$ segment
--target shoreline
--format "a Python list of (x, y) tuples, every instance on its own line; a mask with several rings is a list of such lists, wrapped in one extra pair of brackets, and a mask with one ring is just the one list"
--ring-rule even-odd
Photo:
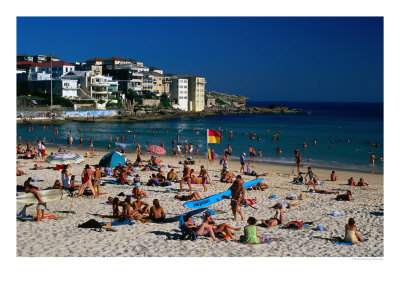
[[(168, 109), (156, 111), (151, 110), (147, 111), (143, 110), (134, 112), (132, 111), (122, 112), (122, 114), (118, 116), (108, 117), (97, 117), (93, 119), (92, 117), (66, 118), (59, 118), (53, 119), (49, 118), (45, 119), (30, 119), (26, 121), (17, 118), (17, 125), (28, 124), (42, 124), (46, 125), (51, 124), (60, 124), (68, 122), (86, 122), (90, 123), (99, 122), (130, 122), (153, 121), (188, 118), (195, 118), (210, 117), (224, 115), (251, 114), (309, 114), (301, 110), (290, 109), (283, 107), (272, 109), (260, 107), (241, 107), (243, 108), (215, 109), (209, 109), (199, 112), (186, 112), (170, 110)], [(17, 110), (17, 113), (24, 112)]]
[[(293, 165), (261, 161), (252, 162), (252, 169), (259, 173), (266, 173), (262, 170), (283, 170), (292, 176), (297, 175), (292, 173), (292, 169), (296, 174), (296, 165), (293, 160)], [(367, 175), (376, 176), (382, 176), (382, 185), (384, 173), (374, 173), (361, 170), (347, 169), (335, 168), (335, 171), (339, 171), (342, 173), (349, 174), (349, 177), (359, 178), (367, 178)], [(315, 173), (322, 174), (328, 179), (333, 168), (317, 166), (311, 166)], [(162, 159), (172, 160), (176, 163), (185, 160), (184, 156), (176, 157), (167, 154), (162, 156), (156, 156)], [(92, 152), (88, 149), (71, 148), (61, 147), (68, 151), (74, 152), (83, 156), (87, 153)], [(193, 158), (198, 166), (202, 164), (207, 167), (208, 157), (199, 155), (198, 159), (194, 157)], [(229, 160), (228, 163), (230, 169), (240, 168), (240, 160)], [(103, 149), (95, 149), (95, 153), (99, 155), (99, 159), (110, 151)], [(121, 154), (133, 161), (135, 161), (136, 157), (136, 153), (130, 152)], [(45, 151), (50, 154), (58, 151), (58, 147), (48, 146)], [(219, 164), (219, 159), (217, 156), (216, 159), (213, 163), (212, 166), (219, 168), (223, 168)], [(152, 154), (144, 154), (142, 156), (143, 160), (148, 160)], [(302, 164), (300, 169), (305, 170), (307, 167), (307, 163)], [(118, 150), (111, 150), (110, 152), (116, 151)], [(208, 163), (209, 167), (212, 164)], [(357, 174), (355, 175), (350, 175), (351, 174)], [(183, 165), (177, 164), (179, 166)]]
[[(331, 163), (321, 162), (318, 161), (310, 163), (310, 166), (314, 169), (328, 170), (332, 171), (332, 170), (348, 172), (353, 172), (363, 174), (369, 174), (384, 175), (384, 168), (382, 168), (382, 171), (367, 170), (368, 166), (364, 166), (364, 169), (356, 169), (360, 166), (348, 167), (347, 169), (344, 165)], [(280, 162), (276, 160), (272, 162), (274, 158), (270, 157), (262, 157), (263, 161), (258, 161), (258, 158), (256, 158), (254, 164), (281, 166), (291, 168), (296, 171), (296, 165), (293, 158), (293, 163), (288, 160)], [(48, 153), (53, 152), (58, 152), (58, 146), (68, 151), (76, 152), (80, 151), (79, 155), (80, 154), (90, 152), (90, 149), (80, 149), (78, 145), (74, 146), (60, 145), (55, 146), (55, 143), (48, 143), (47, 149)], [(95, 152), (102, 153), (104, 155), (109, 152), (106, 148), (95, 148)], [(168, 157), (166, 158), (176, 159), (174, 156), (167, 151), (167, 153), (161, 157)], [(199, 152), (199, 159), (204, 159), (206, 162), (206, 153)], [(124, 155), (136, 156), (137, 155), (133, 152), (125, 152)], [(230, 161), (235, 162), (239, 162), (239, 157), (238, 159), (234, 155)], [(216, 157), (215, 164), (219, 164), (220, 155), (217, 154)], [(186, 158), (182, 156), (178, 159), (182, 161)], [(307, 166), (306, 161), (302, 165), (303, 168)], [(111, 149), (111, 151), (117, 151), (120, 149)]]

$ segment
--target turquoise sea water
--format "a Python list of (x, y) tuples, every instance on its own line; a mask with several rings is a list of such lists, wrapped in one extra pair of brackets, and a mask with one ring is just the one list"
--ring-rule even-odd
[[(90, 137), (93, 138), (95, 149), (107, 149), (110, 135), (114, 138), (110, 149), (119, 149), (123, 148), (128, 152), (134, 152), (138, 141), (143, 147), (147, 143), (159, 145), (163, 140), (167, 153), (171, 154), (172, 150), (171, 140), (176, 138), (179, 133), (182, 145), (185, 138), (195, 146), (199, 145), (200, 155), (205, 155), (207, 147), (205, 133), (206, 129), (216, 129), (221, 126), (223, 139), (219, 145), (209, 145), (218, 155), (222, 155), (226, 146), (230, 144), (233, 149), (233, 159), (239, 159), (241, 152), (246, 152), (248, 157), (248, 149), (251, 144), (256, 151), (262, 150), (262, 157), (257, 159), (261, 161), (283, 164), (294, 165), (294, 158), (293, 153), (295, 148), (299, 149), (305, 163), (310, 162), (311, 166), (335, 169), (344, 169), (368, 172), (383, 173), (383, 162), (379, 159), (383, 154), (383, 104), (369, 103), (288, 103), (279, 104), (294, 108), (301, 108), (305, 110), (311, 110), (312, 114), (298, 114), (250, 115), (246, 114), (214, 117), (173, 119), (161, 121), (126, 123), (87, 123), (71, 122), (58, 125), (59, 135), (54, 135), (53, 125), (49, 125), (47, 131), (40, 125), (33, 126), (33, 131), (28, 132), (28, 125), (17, 125), (17, 140), (20, 135), (23, 142), (27, 140), (34, 141), (35, 136), (41, 139), (46, 136), (47, 145), (60, 146), (66, 149), (66, 139), (68, 134), (72, 134), (74, 141), (73, 148), (78, 146), (79, 137), (84, 138), (83, 147), (88, 149)], [(115, 143), (114, 137), (123, 135), (126, 139), (124, 143)], [(263, 102), (249, 102), (248, 106), (269, 106)], [(370, 166), (370, 156), (373, 151), (376, 157), (375, 166)], [(251, 140), (249, 134), (252, 130), (260, 140)], [(279, 130), (279, 141), (274, 141), (271, 136)], [(136, 131), (136, 139), (134, 144), (132, 133), (126, 133), (125, 130)], [(233, 140), (229, 140), (229, 133), (224, 130), (234, 130)], [(370, 140), (378, 143), (379, 147), (369, 145)], [(276, 151), (277, 145), (283, 150), (279, 155)], [(82, 128), (82, 133), (77, 131), (77, 127)], [(307, 148), (303, 149), (303, 143), (307, 143)], [(313, 144), (314, 139), (318, 140), (317, 145)], [(195, 135), (198, 130), (200, 135)]]

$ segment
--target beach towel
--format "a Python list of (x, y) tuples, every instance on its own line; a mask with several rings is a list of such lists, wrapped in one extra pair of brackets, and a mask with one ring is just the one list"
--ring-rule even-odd
[(282, 227), (284, 226), (279, 227), (279, 229), (287, 229), (294, 230), (309, 229), (310, 227), (310, 225), (304, 224), (302, 228), (288, 228)]
[(330, 241), (334, 244), (343, 245), (349, 246), (361, 243), (368, 241), (368, 239), (364, 239), (362, 240), (357, 243), (349, 243), (341, 241)]
[(260, 243), (255, 244), (251, 243), (246, 243), (239, 240), (236, 240), (235, 242), (240, 244), (247, 245), (253, 245), (266, 244), (270, 243), (274, 241), (283, 241), (282, 239), (278, 238), (271, 238), (266, 236), (262, 236), (260, 239)]
[(298, 199), (297, 195), (292, 194), (287, 196), (286, 195), (286, 199), (291, 200), (297, 200)]
[[(125, 220), (121, 222), (117, 220), (111, 221), (111, 226), (115, 226), (130, 225), (130, 226), (135, 224), (135, 222), (129, 220)], [(98, 224), (104, 225), (110, 223), (110, 222), (101, 222)]]
[(275, 195), (272, 195), (267, 198), (271, 199), (275, 199), (279, 198)]
[(330, 214), (330, 215), (335, 216), (345, 216), (345, 213), (341, 213), (337, 211), (332, 211)]

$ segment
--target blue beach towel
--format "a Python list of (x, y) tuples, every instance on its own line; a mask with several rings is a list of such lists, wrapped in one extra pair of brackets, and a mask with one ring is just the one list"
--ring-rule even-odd
[(275, 199), (279, 198), (275, 195), (272, 195), (267, 198), (271, 199)]

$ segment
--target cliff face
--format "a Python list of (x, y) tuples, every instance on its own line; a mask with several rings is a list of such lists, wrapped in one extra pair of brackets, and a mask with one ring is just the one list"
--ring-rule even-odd
[(211, 105), (223, 105), (225, 104), (229, 106), (246, 106), (246, 100), (250, 99), (249, 98), (241, 95), (230, 95), (225, 93), (211, 92), (206, 92), (206, 96), (209, 101), (206, 101)]

